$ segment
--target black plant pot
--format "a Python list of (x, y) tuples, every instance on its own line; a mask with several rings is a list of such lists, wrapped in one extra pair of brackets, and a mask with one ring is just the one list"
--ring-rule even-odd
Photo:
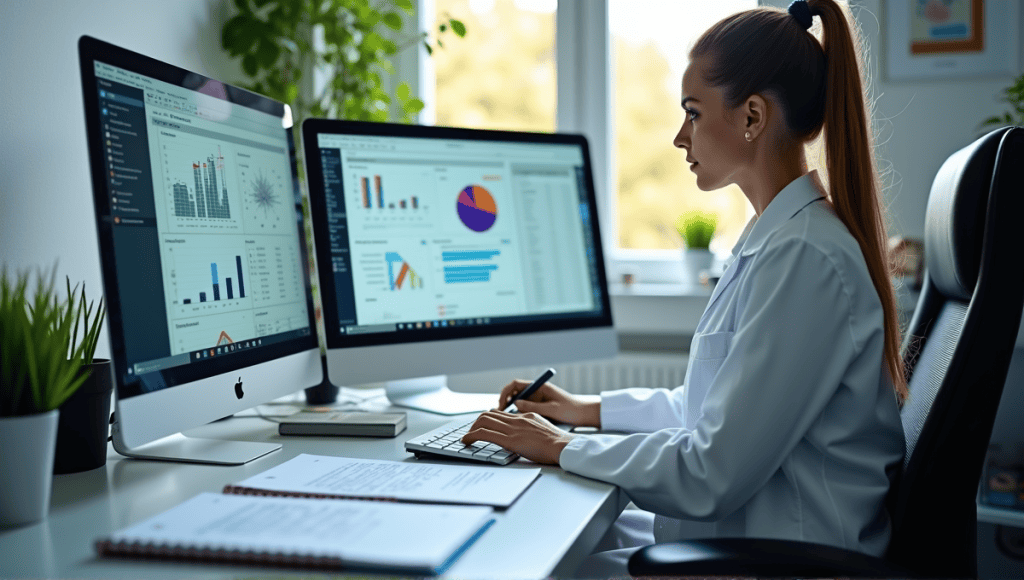
[(328, 376), (326, 357), (321, 356), (321, 361), (323, 373), (323, 381), (318, 385), (304, 389), (308, 405), (330, 405), (336, 402), (340, 388), (331, 383)]
[(107, 444), (111, 397), (113, 386), (111, 361), (104, 359), (94, 359), (93, 363), (85, 366), (92, 370), (89, 376), (74, 394), (59, 407), (59, 417), (54, 470), (55, 474), (73, 473), (94, 469), (105, 465), (107, 452)]

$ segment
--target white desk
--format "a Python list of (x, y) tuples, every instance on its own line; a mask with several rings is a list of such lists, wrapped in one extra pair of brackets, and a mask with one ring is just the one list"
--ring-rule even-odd
[[(126, 459), (109, 450), (106, 466), (88, 472), (55, 476), (49, 516), (40, 523), (19, 528), (0, 530), (0, 577), (67, 578), (206, 578), (311, 575), (311, 570), (198, 564), (136, 559), (97, 558), (92, 545), (96, 538), (158, 514), (203, 491), (219, 492), (224, 485), (242, 480), (303, 453), (415, 461), (402, 445), (408, 439), (449, 421), (453, 418), (408, 410), (408, 429), (395, 438), (311, 437), (278, 437), (275, 424), (257, 417), (237, 417), (185, 432), (191, 436), (282, 443), (284, 448), (242, 466), (230, 467)], [(508, 510), (495, 512), (497, 521), (444, 575), (455, 578), (539, 578), (570, 575), (629, 502), (619, 488), (564, 472), (558, 467), (544, 467), (542, 474)], [(535, 466), (522, 460), (500, 469), (518, 469)], [(264, 406), (264, 413), (277, 413), (277, 408)]]

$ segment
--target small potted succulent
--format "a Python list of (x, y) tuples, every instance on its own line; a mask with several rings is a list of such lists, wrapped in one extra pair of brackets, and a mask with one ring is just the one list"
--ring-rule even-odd
[(5, 266), (0, 272), (0, 467), (0, 527), (16, 526), (41, 520), (48, 514), (58, 423), (58, 409), (88, 377), (81, 373), (83, 344), (69, 358), (68, 347), (75, 330), (77, 301), (73, 295), (61, 301), (54, 291), (55, 269), (48, 277), (38, 271), (34, 278), (27, 273), (17, 273), (11, 280)]
[(714, 257), (709, 248), (710, 243), (716, 230), (718, 217), (714, 214), (698, 210), (694, 210), (681, 215), (675, 223), (675, 229), (685, 244), (683, 256), (686, 269), (694, 281), (700, 280), (700, 272), (710, 269)]

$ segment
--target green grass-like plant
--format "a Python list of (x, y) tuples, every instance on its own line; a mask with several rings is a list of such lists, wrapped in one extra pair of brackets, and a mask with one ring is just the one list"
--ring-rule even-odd
[[(79, 357), (84, 365), (92, 364), (106, 310), (103, 297), (101, 297), (97, 307), (92, 302), (86, 303), (85, 285), (83, 281), (80, 292), (77, 285), (72, 289), (69, 278), (66, 278), (67, 294), (69, 301), (68, 307), (65, 311), (65, 316), (74, 318), (74, 329), (71, 334), (68, 349), (69, 358)], [(80, 323), (82, 328), (81, 344), (78, 343)], [(75, 300), (77, 290), (77, 307), (75, 307)]]
[(708, 249), (716, 229), (718, 219), (715, 214), (699, 211), (691, 211), (679, 217), (676, 222), (675, 227), (677, 232), (683, 240), (687, 248), (698, 249)]
[[(82, 365), (90, 362), (95, 348), (104, 309), (102, 304), (94, 311), (92, 304), (84, 306), (84, 284), (80, 296), (69, 290), (66, 300), (59, 299), (55, 291), (56, 268), (47, 276), (37, 270), (34, 281), (28, 272), (20, 272), (11, 279), (5, 266), (0, 272), (0, 416), (20, 416), (46, 412), (57, 408), (78, 389), (88, 376), (88, 369)], [(84, 338), (77, 341), (78, 325), (84, 321)]]

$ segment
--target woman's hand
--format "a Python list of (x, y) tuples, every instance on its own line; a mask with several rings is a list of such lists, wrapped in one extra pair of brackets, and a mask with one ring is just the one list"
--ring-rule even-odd
[[(557, 422), (580, 426), (600, 427), (600, 401), (577, 395), (572, 395), (551, 383), (545, 383), (531, 396), (515, 403), (517, 409), (523, 413), (536, 413)], [(497, 409), (505, 409), (512, 398), (532, 384), (528, 381), (516, 380), (504, 387), (501, 392)]]
[(574, 436), (554, 426), (543, 417), (534, 412), (512, 414), (501, 411), (493, 410), (481, 414), (471, 427), (467, 434), (463, 436), (462, 442), (468, 445), (478, 441), (492, 442), (533, 462), (558, 465), (560, 453)]

